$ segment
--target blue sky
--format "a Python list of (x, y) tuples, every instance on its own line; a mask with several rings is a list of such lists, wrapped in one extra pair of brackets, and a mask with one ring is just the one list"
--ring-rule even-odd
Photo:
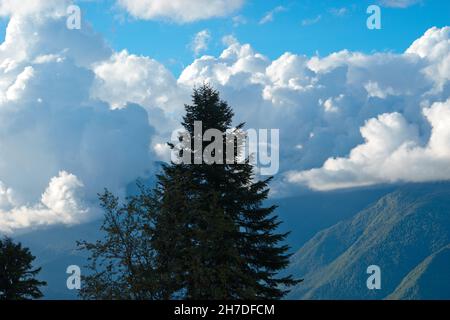
[[(325, 0), (321, 1), (307, 0), (292, 1), (258, 0), (247, 1), (242, 8), (227, 17), (210, 19), (186, 23), (152, 20), (138, 20), (128, 15), (111, 0), (79, 2), (85, 18), (103, 35), (114, 49), (119, 50), (126, 49), (132, 53), (149, 56), (163, 63), (177, 75), (193, 58), (193, 53), (189, 46), (195, 34), (200, 31), (206, 29), (212, 34), (208, 50), (203, 53), (217, 56), (224, 48), (221, 40), (223, 36), (232, 34), (242, 43), (251, 43), (254, 49), (273, 59), (287, 51), (310, 56), (317, 53), (321, 56), (344, 49), (369, 53), (376, 51), (402, 52), (416, 39), (432, 26), (443, 27), (450, 21), (450, 2), (441, 0), (425, 0), (404, 8), (399, 8), (382, 6), (382, 30), (370, 30), (366, 28), (366, 8), (377, 1)], [(263, 24), (259, 23), (265, 15), (277, 7), (282, 9), (274, 13), (272, 21)]]

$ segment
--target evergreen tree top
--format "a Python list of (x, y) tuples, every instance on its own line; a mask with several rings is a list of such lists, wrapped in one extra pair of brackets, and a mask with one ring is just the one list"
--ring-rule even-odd
[(203, 125), (204, 130), (211, 128), (217, 129), (223, 132), (231, 128), (232, 121), (234, 114), (232, 110), (225, 101), (221, 100), (218, 91), (208, 84), (204, 84), (198, 88), (194, 88), (192, 99), (192, 105), (185, 105), (186, 113), (181, 124), (192, 135), (194, 131), (194, 121), (201, 121)]

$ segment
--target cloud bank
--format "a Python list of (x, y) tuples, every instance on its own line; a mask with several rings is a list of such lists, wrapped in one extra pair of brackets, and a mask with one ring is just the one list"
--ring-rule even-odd
[(218, 57), (205, 56), (196, 60), (183, 71), (177, 82), (190, 86), (204, 82), (215, 84), (236, 109), (238, 119), (245, 119), (248, 125), (260, 128), (281, 128), (281, 165), (284, 172), (285, 182), (305, 185), (314, 189), (323, 190), (370, 185), (380, 183), (430, 181), (450, 178), (448, 169), (450, 142), (446, 129), (450, 124), (447, 114), (449, 94), (450, 27), (440, 29), (431, 28), (402, 54), (380, 53), (369, 55), (344, 50), (325, 57), (308, 57), (287, 53), (273, 61), (254, 51), (250, 45), (244, 45), (234, 42)]
[(421, 182), (435, 180), (448, 179), (450, 175), (450, 99), (443, 103), (435, 103), (429, 108), (424, 108), (423, 113), (431, 127), (431, 136), (423, 146), (416, 125), (409, 123), (400, 113), (387, 113), (369, 120), (360, 130), (365, 142), (352, 149), (348, 157), (328, 159), (321, 168), (291, 173), (287, 176), (290, 182), (306, 183), (314, 189), (325, 190), (340, 188), (371, 185), (380, 183), (404, 181)]
[[(96, 193), (107, 187), (123, 195), (127, 184), (148, 171), (152, 164), (150, 138), (154, 130), (149, 123), (146, 110), (136, 105), (129, 105), (123, 109), (115, 109), (106, 103), (90, 96), (96, 77), (92, 66), (98, 61), (108, 60), (112, 53), (100, 37), (87, 27), (79, 31), (67, 30), (65, 23), (64, 10), (59, 12), (61, 1), (55, 2), (55, 6), (48, 10), (46, 2), (37, 2), (32, 11), (23, 11), (20, 1), (2, 2), (2, 12), (10, 15), (4, 42), (0, 46), (0, 164), (0, 232), (10, 232), (57, 224), (76, 224), (92, 219), (98, 214), (96, 210)], [(43, 5), (49, 14), (43, 18), (39, 4)]]
[(37, 1), (35, 7), (23, 8), (20, 1), (1, 1), (0, 15), (10, 17), (4, 41), (0, 46), (0, 207), (0, 232), (16, 232), (57, 224), (76, 224), (95, 218), (100, 214), (96, 206), (96, 194), (105, 187), (124, 195), (127, 184), (153, 173), (152, 162), (167, 158), (167, 149), (164, 144), (178, 126), (184, 111), (183, 104), (189, 102), (192, 87), (207, 82), (212, 83), (235, 110), (237, 122), (245, 121), (248, 128), (280, 129), (280, 169), (275, 190), (307, 187), (324, 190), (400, 181), (428, 181), (450, 178), (450, 84), (450, 27), (429, 29), (402, 54), (382, 53), (366, 54), (344, 50), (323, 57), (317, 56), (309, 57), (288, 52), (273, 60), (254, 50), (250, 44), (242, 44), (233, 37), (226, 37), (226, 49), (218, 56), (202, 56), (197, 58), (176, 78), (164, 65), (150, 57), (136, 55), (127, 51), (115, 52), (84, 22), (82, 30), (67, 30), (65, 22), (65, 10), (60, 1)]

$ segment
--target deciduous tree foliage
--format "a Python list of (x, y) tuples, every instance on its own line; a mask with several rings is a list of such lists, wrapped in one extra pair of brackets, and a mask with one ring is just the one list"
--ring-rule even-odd
[(119, 204), (119, 199), (107, 190), (99, 196), (102, 208), (106, 211), (101, 230), (105, 235), (104, 239), (93, 243), (82, 241), (78, 242), (79, 250), (86, 250), (90, 252), (88, 269), (89, 273), (82, 276), (82, 285), (79, 293), (81, 298), (86, 299), (108, 300), (123, 299), (131, 300), (156, 299), (162, 298), (158, 295), (156, 275), (153, 265), (155, 258), (151, 242), (152, 238), (152, 227), (154, 215), (153, 195), (140, 184), (140, 195), (128, 198), (124, 204)]

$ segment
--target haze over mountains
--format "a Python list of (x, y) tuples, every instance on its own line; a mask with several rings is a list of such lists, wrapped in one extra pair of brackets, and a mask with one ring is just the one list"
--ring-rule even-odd
[(426, 258), (425, 260), (410, 272), (392, 294), (387, 297), (389, 299), (443, 299), (450, 300), (450, 274), (449, 270), (450, 262), (450, 244), (442, 249)]
[[(306, 194), (296, 197), (272, 200), (281, 207), (276, 211), (284, 222), (281, 227), (282, 231), (292, 230), (288, 240), (295, 254), (292, 258), (292, 264), (286, 271), (306, 280), (292, 290), (287, 299), (421, 299), (450, 298), (450, 267), (450, 183), (407, 184), (400, 187), (386, 187)], [(44, 232), (29, 233), (16, 238), (31, 248), (37, 258), (36, 264), (44, 267), (40, 277), (50, 284), (43, 290), (47, 299), (77, 299), (77, 293), (66, 288), (66, 267), (73, 264), (82, 266), (86, 264), (85, 256), (76, 250), (75, 241), (81, 239), (92, 241), (101, 237), (99, 231), (100, 221), (69, 228), (54, 227)], [(380, 265), (382, 286), (381, 290), (368, 290), (366, 286), (368, 265)]]
[[(289, 272), (306, 280), (293, 289), (287, 298), (294, 299), (380, 299), (387, 298), (412, 299), (422, 298), (431, 299), (442, 299), (449, 298), (450, 286), (448, 275), (450, 268), (448, 253), (448, 246), (450, 242), (450, 183), (434, 183), (404, 186), (387, 195), (352, 218), (338, 223), (333, 226), (318, 233), (301, 248), (293, 257)], [(382, 285), (380, 290), (368, 290), (366, 283), (369, 276), (366, 272), (369, 265), (378, 265), (381, 269), (381, 281)]]

